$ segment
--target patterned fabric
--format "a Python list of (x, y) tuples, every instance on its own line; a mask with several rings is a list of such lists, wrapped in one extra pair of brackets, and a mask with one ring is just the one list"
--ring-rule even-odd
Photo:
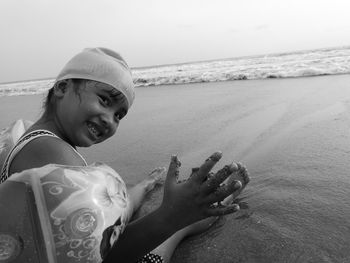
[[(39, 168), (30, 169), (11, 175), (1, 187), (11, 187), (10, 182), (25, 182), (34, 192), (35, 200), (26, 200), (26, 202), (36, 202), (31, 207), (37, 207), (40, 211), (40, 222), (31, 222), (41, 229), (42, 233), (50, 233), (42, 244), (54, 245), (57, 254), (51, 256), (59, 263), (75, 263), (79, 262), (92, 263), (98, 263), (102, 262), (100, 247), (104, 230), (112, 227), (113, 238), (108, 242), (114, 242), (124, 230), (130, 216), (131, 207), (124, 181), (112, 168), (104, 164), (98, 163), (87, 166), (66, 166), (50, 164)], [(32, 237), (19, 232), (15, 233), (22, 238), (24, 243), (32, 242)], [(3, 219), (8, 220), (0, 215), (0, 226)]]
[(163, 263), (164, 261), (162, 257), (156, 254), (151, 253), (147, 253), (149, 254), (146, 254), (143, 258), (136, 262), (137, 263)]
[[(10, 165), (12, 161), (15, 156), (26, 144), (35, 139), (40, 137), (47, 136), (58, 138), (61, 139), (53, 133), (47, 130), (36, 130), (31, 132), (19, 139), (19, 140), (12, 149), (7, 156), (3, 165), (0, 178), (0, 184), (4, 182), (9, 176), (8, 174), (9, 172)], [(87, 164), (84, 158), (72, 147), (72, 148), (81, 158), (85, 163), (86, 166)]]

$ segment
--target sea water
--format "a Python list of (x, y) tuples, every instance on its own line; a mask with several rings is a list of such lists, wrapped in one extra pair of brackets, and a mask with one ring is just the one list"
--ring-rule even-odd
[[(345, 47), (333, 48), (264, 55), (254, 56), (217, 60), (198, 62), (151, 67), (139, 68), (133, 68), (132, 73), (134, 80), (135, 86), (154, 86), (168, 84), (180, 84), (204, 82), (212, 82), (238, 80), (253, 79), (278, 78), (297, 77), (342, 74), (350, 73), (350, 46)], [(53, 85), (54, 79), (43, 79), (39, 80), (35, 80), (0, 84), (0, 96), (13, 95), (21, 95), (42, 93), (49, 89)]]

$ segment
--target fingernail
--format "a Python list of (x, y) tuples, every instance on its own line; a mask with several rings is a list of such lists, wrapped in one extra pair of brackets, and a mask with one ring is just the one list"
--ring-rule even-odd
[(234, 187), (235, 190), (237, 190), (241, 188), (242, 187), (242, 183), (240, 181), (236, 181), (233, 187)]
[(237, 163), (236, 163), (233, 161), (230, 165), (230, 171), (233, 172), (240, 170), (239, 169)]
[(226, 172), (230, 174), (238, 170), (236, 168), (238, 167), (234, 164), (232, 163), (228, 165), (227, 166), (226, 164), (224, 168)]
[(217, 151), (219, 152), (216, 152), (210, 156), (210, 160), (211, 159), (214, 161), (219, 161), (220, 160), (222, 156), (222, 152), (221, 151)]

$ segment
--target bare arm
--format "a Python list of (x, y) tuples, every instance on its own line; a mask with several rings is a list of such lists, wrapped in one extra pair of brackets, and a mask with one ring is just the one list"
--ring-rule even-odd
[(9, 171), (10, 175), (14, 173), (22, 171), (28, 169), (41, 167), (45, 165), (54, 163), (55, 164), (67, 165), (80, 166), (85, 166), (84, 162), (78, 154), (65, 142), (60, 139), (52, 137), (41, 137), (36, 139), (35, 139), (27, 144), (23, 148), (15, 157), (12, 161)]
[(151, 171), (147, 176), (147, 177), (137, 184), (129, 188), (128, 189), (128, 193), (130, 201), (132, 207), (130, 217), (138, 210), (144, 200), (145, 197), (148, 192), (152, 191), (157, 184), (161, 184), (165, 182), (164, 181), (166, 169), (165, 167), (158, 167)]
[(170, 213), (167, 212), (167, 209), (159, 208), (145, 216), (129, 223), (126, 227), (123, 233), (116, 242), (102, 263), (122, 262), (125, 263), (130, 262), (134, 263), (162, 243), (172, 235), (180, 228), (173, 224), (172, 223), (173, 221)]

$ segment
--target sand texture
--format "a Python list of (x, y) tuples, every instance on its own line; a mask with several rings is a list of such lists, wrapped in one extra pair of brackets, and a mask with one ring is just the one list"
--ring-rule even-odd
[[(138, 88), (134, 105), (120, 127), (116, 136), (109, 141), (81, 151), (90, 162), (103, 161), (115, 168), (130, 185), (139, 182), (153, 167), (168, 166), (171, 154), (177, 154), (182, 162), (181, 175), (187, 177), (191, 168), (200, 165), (213, 151), (220, 150), (225, 154), (215, 170), (234, 160), (243, 162), (248, 168), (252, 180), (240, 197), (243, 209), (239, 213), (223, 218), (208, 233), (186, 239), (176, 251), (172, 262), (218, 262), (350, 262), (350, 104), (350, 75), (341, 75), (308, 78), (259, 80)], [(0, 128), (17, 118), (36, 119), (42, 96), (0, 97)], [(160, 203), (161, 191), (156, 191), (143, 208), (145, 212)]]

